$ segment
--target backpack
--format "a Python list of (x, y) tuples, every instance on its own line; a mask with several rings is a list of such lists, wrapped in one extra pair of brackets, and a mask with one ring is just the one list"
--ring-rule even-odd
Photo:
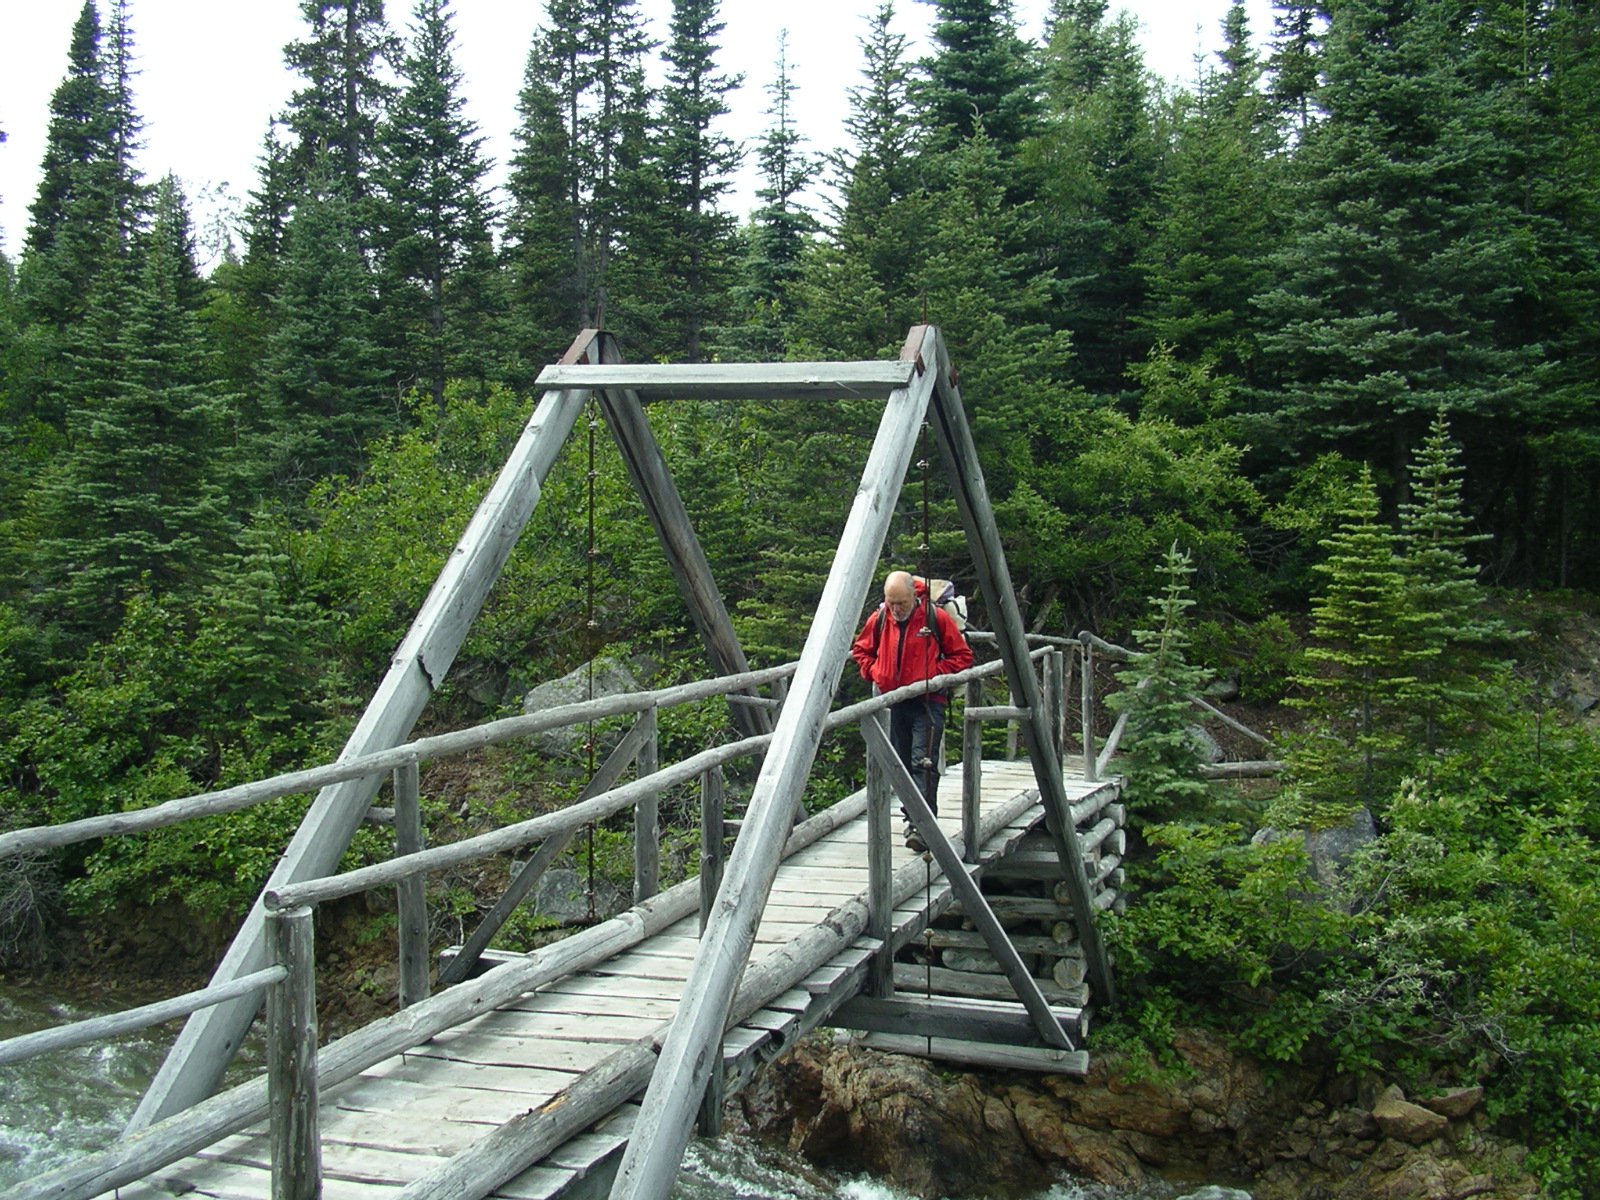
[[(933, 606), (942, 610), (949, 616), (965, 641), (965, 631), (968, 626), (967, 598), (957, 593), (953, 581), (942, 579), (929, 579), (919, 576), (913, 576), (913, 589), (919, 582), (926, 587), (925, 595), (932, 599)], [(882, 633), (887, 607), (880, 601), (878, 608), (878, 619), (874, 627), (873, 652), (875, 656)], [(935, 638), (940, 638), (940, 626), (936, 619), (932, 623)], [(940, 648), (942, 652), (943, 647), (941, 638)]]

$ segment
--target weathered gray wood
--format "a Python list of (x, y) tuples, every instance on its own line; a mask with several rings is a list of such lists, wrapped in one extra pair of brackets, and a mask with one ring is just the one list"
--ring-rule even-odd
[(987, 720), (1028, 720), (1032, 714), (1027, 709), (1015, 706), (975, 706), (965, 710), (965, 720), (973, 722)]
[(315, 995), (315, 958), (313, 915), (308, 907), (274, 913), (268, 921), (275, 963), (285, 969), (285, 979), (268, 991), (267, 1004), (267, 1075), (272, 1169), (271, 1200), (314, 1200), (321, 1192), (321, 1140), (319, 1124), (319, 1085), (317, 1071), (317, 1017)]
[(869, 753), (866, 764), (867, 819), (868, 833), (867, 857), (868, 871), (868, 934), (882, 943), (870, 969), (870, 988), (873, 995), (887, 995), (892, 989), (893, 948), (890, 944), (890, 928), (893, 917), (893, 870), (890, 839), (896, 835), (891, 808), (891, 792), (877, 758)]
[(1045, 699), (1052, 739), (1053, 751), (1057, 759), (1062, 758), (1065, 750), (1066, 668), (1066, 656), (1060, 649), (1052, 648), (1051, 653), (1042, 661), (1045, 683)]
[[(975, 843), (982, 792), (982, 731), (980, 722), (964, 720), (962, 731), (963, 774), (962, 779), (962, 825), (965, 862), (977, 862), (981, 847)], [(978, 707), (982, 697), (982, 684), (976, 680), (965, 684), (965, 710), (969, 714)]]
[[(1126, 729), (1130, 715), (1128, 710), (1120, 713), (1095, 761), (1096, 778), (1102, 777), (1119, 746)], [(1141, 681), (1139, 687), (1149, 682), (1148, 678)]]
[[(1065, 879), (1086, 912), (1089, 893), (1064, 785), (1061, 760), (1051, 749), (1047, 721), (1033, 670), (1025, 631), (978, 457), (942, 339), (936, 338), (938, 367), (931, 416), (941, 453), (947, 465), (979, 585), (992, 618), (1001, 659), (1006, 663), (1013, 701), (1032, 715), (1018, 725), (1043, 801), (1047, 827), (1057, 842)], [(1106, 1004), (1115, 1003), (1115, 988), (1103, 942), (1093, 921), (1086, 919), (1080, 932), (1097, 995)]]
[[(345, 747), (342, 757), (358, 757), (403, 742), (435, 689), (442, 683), (466, 633), (537, 502), (543, 482), (584, 403), (583, 392), (557, 391), (546, 393), (433, 586)], [(253, 1001), (241, 1000), (204, 1009), (190, 1017), (131, 1119), (133, 1131), (196, 1103), (215, 1090), (257, 1007)], [(271, 889), (327, 874), (336, 867), (381, 781), (381, 773), (324, 788), (315, 799), (266, 885)], [(212, 978), (222, 984), (260, 969), (266, 961), (265, 908), (258, 899)], [(573, 359), (587, 354), (591, 338), (582, 335), (569, 352)]]
[[(635, 807), (634, 840), (634, 902), (638, 903), (660, 891), (660, 848), (659, 791), (649, 791), (640, 797)], [(655, 775), (659, 768), (657, 709), (650, 709), (639, 718), (639, 724), (645, 726), (647, 732), (637, 760), (637, 777), (642, 780)]]
[(1074, 1047), (1050, 1015), (1044, 998), (989, 906), (981, 890), (942, 831), (913, 779), (892, 749), (884, 719), (875, 715), (862, 724), (869, 740), (869, 752), (877, 757), (888, 781), (951, 886), (962, 901), (968, 918), (974, 922), (1045, 1042), (1068, 1050)]
[[(858, 995), (839, 1006), (826, 1023), (839, 1028), (925, 1037), (945, 1037), (973, 1041), (1029, 1045), (1039, 1041), (1030, 1015), (1019, 1005), (1003, 1006), (990, 1001), (952, 998), (899, 992), (885, 999)], [(1079, 1025), (1082, 1009), (1063, 1007), (1051, 1009), (1064, 1032), (1075, 1039), (1083, 1036)]]
[[(665, 556), (703, 642), (714, 673), (724, 675), (748, 671), (749, 666), (708, 563), (661, 450), (652, 433), (637, 394), (625, 387), (608, 386), (599, 396), (599, 404)], [(770, 733), (773, 727), (768, 713), (734, 705), (729, 714), (744, 737)], [(606, 335), (601, 346), (602, 367), (622, 367), (620, 351), (613, 336)]]
[(13, 1037), (0, 1042), (0, 1065), (20, 1061), (46, 1053), (63, 1051), (150, 1027), (191, 1013), (208, 1005), (246, 996), (254, 996), (259, 1004), (263, 991), (284, 978), (286, 973), (282, 967), (272, 966), (243, 978), (125, 1011)]
[(1133, 652), (1125, 648), (1107, 641), (1088, 631), (1081, 631), (1078, 639), (1081, 645), (1089, 647), (1101, 653), (1115, 661), (1128, 661), (1133, 657)]
[[(345, 757), (334, 763), (273, 776), (215, 792), (181, 798), (138, 810), (109, 814), (56, 825), (31, 827), (0, 834), (0, 858), (89, 840), (161, 828), (196, 817), (238, 811), (264, 801), (371, 776), (381, 777), (407, 763), (444, 758), (554, 729), (705, 699), (743, 688), (778, 682), (797, 668), (796, 662), (735, 676), (699, 681), (662, 689), (602, 697), (417, 740), (367, 754)], [(983, 664), (990, 675), (1004, 669), (1001, 663)]]
[(563, 387), (594, 389), (626, 388), (635, 391), (641, 401), (690, 398), (742, 400), (777, 399), (850, 399), (887, 397), (895, 389), (908, 387), (911, 363), (879, 361), (762, 363), (642, 364), (557, 365), (544, 368), (536, 384), (543, 389)]
[(1236, 779), (1265, 777), (1281, 773), (1286, 765), (1280, 760), (1252, 760), (1251, 761), (1229, 762), (1201, 765), (1200, 772), (1202, 776), (1209, 779)]
[[(401, 1009), (427, 998), (430, 992), (429, 971), (428, 921), (425, 898), (425, 880), (419, 875), (400, 880), (396, 885), (399, 968), (398, 1002)], [(413, 762), (397, 767), (392, 775), (395, 803), (395, 854), (399, 857), (418, 852), (423, 848), (418, 765)]]
[[(1012, 934), (1010, 940), (1020, 953), (1035, 955), (1066, 956), (1082, 957), (1081, 946), (1071, 940), (1064, 942), (1052, 936)], [(987, 944), (980, 933), (975, 930), (930, 929), (926, 941), (935, 948), (957, 948), (967, 950), (987, 950)]]
[[(777, 849), (808, 777), (827, 712), (909, 462), (933, 380), (925, 375), (890, 395), (794, 678), (770, 748), (754, 788), (746, 816), (683, 997), (682, 1006), (666, 1040), (613, 1191), (617, 1200), (665, 1200), (684, 1149), (741, 972), (749, 956), (761, 910), (778, 867)], [(926, 349), (931, 354), (938, 342), (930, 330)]]
[[(897, 990), (919, 992), (930, 984), (933, 992), (952, 996), (1009, 1001), (1017, 999), (1008, 979), (1001, 976), (953, 971), (943, 967), (927, 967), (919, 964), (897, 963), (895, 969), (895, 981)], [(1083, 1007), (1088, 1003), (1088, 988), (1062, 989), (1051, 980), (1035, 979), (1035, 985), (1051, 1006)]]
[(701, 844), (699, 886), (699, 927), (703, 931), (717, 891), (720, 886), (724, 867), (724, 843), (725, 835), (723, 774), (720, 767), (713, 767), (701, 775)]
[(1094, 644), (1090, 641), (1091, 633), (1077, 635), (1084, 639), (1082, 648), (1078, 653), (1078, 661), (1081, 665), (1078, 674), (1079, 703), (1078, 714), (1082, 722), (1083, 746), (1083, 777), (1091, 783), (1101, 777), (1095, 769), (1097, 761), (1094, 751)]
[(467, 1149), (410, 1183), (397, 1194), (396, 1200), (477, 1200), (540, 1159), (638, 1091), (648, 1082), (656, 1060), (652, 1038), (643, 1038), (610, 1056), (602, 1066), (581, 1076), (557, 1098), (501, 1126)]
[(1264, 746), (1271, 747), (1270, 739), (1244, 725), (1225, 712), (1210, 703), (1198, 695), (1191, 693), (1188, 697), (1189, 701), (1218, 719), (1231, 728)]
[[(439, 970), (439, 982), (443, 987), (458, 983), (471, 973), (492, 939), (569, 843), (578, 827), (574, 826), (546, 837), (534, 855), (508, 883), (506, 890), (461, 947)], [(654, 721), (646, 717), (657, 710), (647, 708), (577, 797), (575, 803), (587, 801), (610, 790), (654, 733)], [(422, 875), (407, 876), (421, 886)]]
[(1055, 983), (1064, 989), (1074, 989), (1084, 983), (1086, 969), (1082, 958), (1065, 957), (1055, 961), (1051, 968), (1051, 976)]
[(1052, 1048), (1030, 1048), (994, 1045), (940, 1037), (926, 1038), (894, 1034), (872, 1033), (861, 1039), (860, 1044), (887, 1052), (926, 1057), (994, 1070), (1062, 1074), (1082, 1077), (1088, 1075), (1090, 1058), (1088, 1051), (1068, 1051)]

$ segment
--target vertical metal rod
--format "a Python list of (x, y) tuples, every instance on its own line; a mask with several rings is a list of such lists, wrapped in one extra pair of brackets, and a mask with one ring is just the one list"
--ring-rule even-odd
[(317, 1034), (313, 911), (307, 906), (271, 913), (267, 919), (273, 955), (289, 974), (269, 990), (267, 999), (269, 1127), (272, 1200), (314, 1200), (322, 1194), (317, 1064)]
[[(399, 953), (398, 1003), (402, 1009), (427, 998), (430, 994), (428, 926), (425, 898), (425, 876), (418, 874), (403, 879), (396, 886)], [(396, 768), (392, 774), (395, 805), (395, 856), (400, 857), (423, 850), (420, 807), (419, 765), (413, 761)]]
[(1080, 661), (1081, 665), (1081, 724), (1084, 760), (1083, 774), (1087, 782), (1098, 782), (1094, 741), (1094, 653), (1089, 632), (1081, 633)]
[(869, 751), (866, 767), (867, 819), (867, 851), (869, 874), (867, 935), (883, 942), (870, 967), (870, 995), (887, 998), (893, 992), (893, 948), (890, 938), (893, 912), (891, 840), (896, 834), (891, 806), (892, 790), (877, 759)]
[[(635, 868), (634, 902), (639, 903), (659, 893), (660, 865), (659, 792), (653, 791), (640, 799), (635, 810), (634, 850)], [(653, 707), (640, 714), (639, 720), (646, 725), (647, 733), (636, 758), (636, 776), (642, 779), (657, 772), (659, 765), (657, 708)]]
[[(978, 835), (980, 815), (982, 778), (982, 722), (976, 719), (964, 719), (962, 733), (963, 778), (962, 783), (962, 822), (964, 857), (968, 863), (977, 863), (979, 850)], [(971, 711), (982, 705), (982, 681), (972, 680), (965, 684), (965, 709)]]
[(725, 830), (724, 823), (725, 790), (722, 768), (718, 765), (703, 773), (701, 780), (701, 836), (699, 929), (704, 932), (723, 875)]

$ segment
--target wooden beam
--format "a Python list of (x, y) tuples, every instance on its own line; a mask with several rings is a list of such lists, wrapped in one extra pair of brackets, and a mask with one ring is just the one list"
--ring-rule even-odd
[(317, 1200), (322, 1188), (319, 1096), (313, 912), (307, 907), (272, 914), (267, 920), (275, 965), (285, 968), (286, 978), (269, 991), (267, 1002), (267, 1073), (271, 1175), (271, 1200)]
[[(934, 380), (928, 373), (895, 390), (889, 397), (791, 686), (721, 887), (683, 993), (679, 1013), (666, 1040), (612, 1194), (616, 1200), (664, 1200), (671, 1189), (722, 1034), (779, 861), (777, 851), (811, 769), (826, 717), (915, 446)], [(925, 346), (931, 353), (936, 343), (930, 335)]]
[(869, 752), (878, 758), (880, 766), (915, 828), (963, 904), (968, 919), (974, 922), (1045, 1043), (1069, 1050), (1075, 1047), (1055, 1022), (1039, 989), (990, 907), (979, 886), (943, 832), (916, 784), (892, 747), (884, 719), (876, 715), (862, 724), (869, 741)]
[[(625, 386), (606, 385), (597, 400), (655, 532), (663, 553), (685, 599), (691, 618), (702, 637), (714, 674), (729, 675), (749, 671), (749, 665), (703, 551), (659, 445), (653, 435), (637, 394)], [(745, 706), (732, 706), (730, 716), (745, 737), (771, 732), (772, 724), (768, 713)], [(615, 339), (607, 334), (601, 346), (601, 366), (574, 370), (603, 370), (623, 368)]]
[(544, 368), (537, 380), (538, 388), (629, 389), (642, 401), (674, 399), (721, 399), (728, 400), (885, 398), (897, 389), (907, 387), (915, 364), (899, 361), (858, 361), (854, 362), (654, 364), (605, 363), (573, 365), (561, 364)]
[[(1027, 637), (974, 443), (944, 345), (935, 331), (937, 365), (929, 369), (936, 381), (931, 417), (965, 530), (975, 572), (993, 623), (1000, 656), (1006, 664), (1013, 702), (1029, 711), (1030, 718), (1020, 722), (1020, 731), (1041, 795), (1047, 827), (1056, 841), (1066, 880), (1082, 913), (1089, 914), (1090, 895), (1066, 795), (1060, 758), (1052, 751), (1047, 716), (1031, 665)], [(1098, 1000), (1106, 1004), (1115, 1003), (1115, 989), (1107, 954), (1095, 922), (1085, 914), (1080, 933)]]
[[(432, 694), (443, 682), (461, 644), (538, 501), (543, 484), (584, 403), (585, 393), (567, 390), (545, 393), (508, 459), (437, 578), (340, 756), (350, 758), (404, 742)], [(132, 1131), (191, 1106), (214, 1091), (257, 1010), (255, 1002), (243, 1000), (206, 1009), (189, 1018), (130, 1121)], [(315, 799), (263, 890), (329, 874), (335, 869), (384, 776), (378, 773), (324, 788)], [(265, 909), (258, 898), (212, 978), (218, 984), (254, 972), (266, 964)], [(576, 359), (587, 354), (593, 335), (581, 335), (567, 354)]]
[(881, 1051), (930, 1058), (993, 1070), (1064, 1074), (1081, 1077), (1088, 1075), (1090, 1058), (1087, 1051), (1064, 1051), (1052, 1048), (1041, 1049), (991, 1045), (940, 1037), (926, 1038), (873, 1032), (861, 1039), (859, 1044)]
[[(1003, 1005), (995, 1002), (897, 992), (886, 998), (858, 995), (839, 1006), (825, 1023), (839, 1028), (927, 1037), (949, 1037), (963, 1040), (1014, 1045), (1042, 1044), (1030, 1015), (1018, 1004)], [(1053, 1017), (1069, 1037), (1080, 1037), (1081, 1008), (1063, 1006), (1050, 1009)]]
[[(425, 894), (425, 880), (420, 876), (411, 876), (396, 883), (399, 970), (398, 1002), (401, 1009), (427, 998), (430, 993), (428, 923)], [(413, 762), (396, 768), (393, 774), (395, 817), (394, 853), (399, 857), (418, 852), (424, 847), (420, 810), (419, 766)]]

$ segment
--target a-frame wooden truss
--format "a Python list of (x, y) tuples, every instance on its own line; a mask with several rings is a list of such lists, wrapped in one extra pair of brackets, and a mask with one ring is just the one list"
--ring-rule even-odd
[[(953, 370), (937, 327), (913, 327), (897, 361), (659, 366), (622, 364), (611, 336), (588, 330), (538, 380), (546, 390), (505, 466), (447, 562), (344, 750), (342, 760), (403, 743), (446, 672), (539, 498), (542, 484), (590, 395), (597, 397), (718, 674), (746, 671), (744, 654), (642, 406), (646, 400), (691, 397), (739, 399), (888, 397), (876, 437), (742, 827), (612, 1194), (618, 1198), (666, 1197), (677, 1171), (796, 809), (924, 420), (933, 427), (966, 534), (968, 549), (1008, 674), (1014, 705), (1029, 714), (1020, 727), (1078, 922), (1090, 980), (1101, 1002), (1113, 1002), (1114, 990), (1046, 717), (1028, 655), (1024, 628)], [(204, 1009), (190, 1018), (132, 1120), (137, 1129), (188, 1107), (212, 1093), (255, 1012), (254, 999)], [(271, 889), (332, 873), (382, 780), (379, 776), (323, 788), (266, 886)], [(934, 854), (972, 912), (988, 913), (980, 893), (876, 724), (868, 723), (868, 745)], [(978, 921), (1046, 1041), (1062, 1045), (1062, 1031), (997, 923)], [(259, 899), (214, 975), (214, 984), (236, 979), (265, 966), (264, 909)], [(766, 732), (766, 710), (737, 703), (730, 708), (747, 733)]]

